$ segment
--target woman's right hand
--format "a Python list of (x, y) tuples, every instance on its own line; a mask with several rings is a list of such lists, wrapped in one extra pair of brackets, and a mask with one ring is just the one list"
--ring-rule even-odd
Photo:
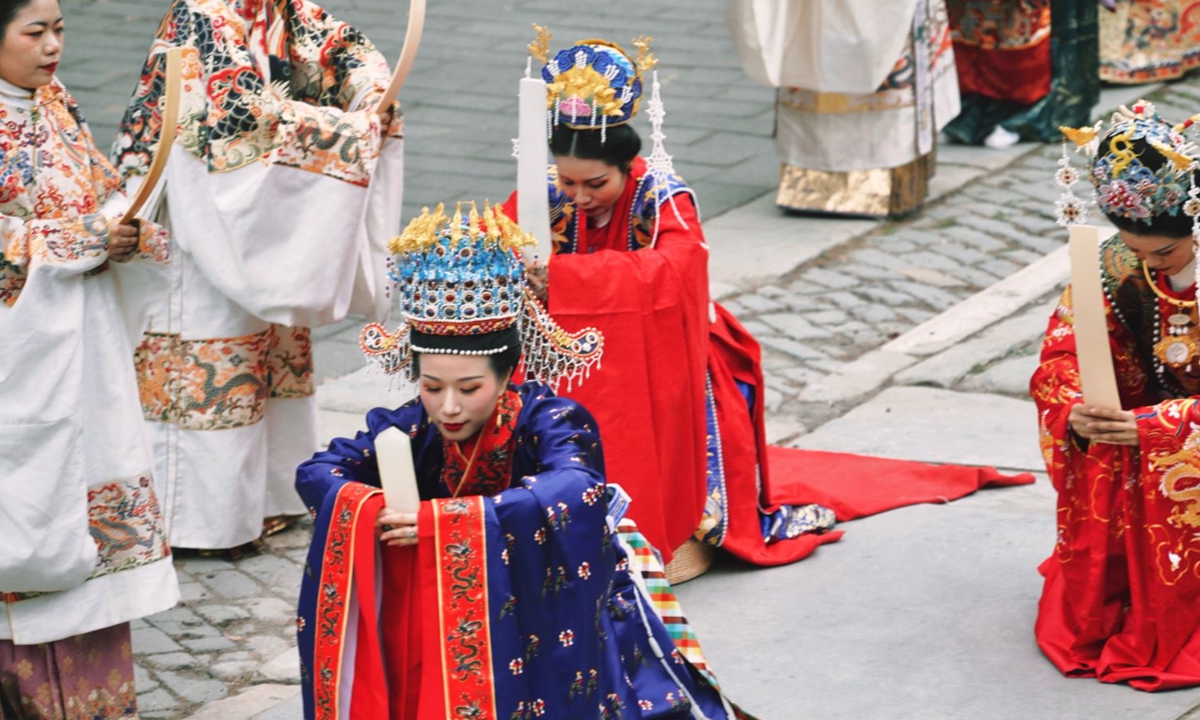
[(380, 531), (380, 540), (389, 546), (415, 546), (418, 542), (417, 513), (406, 513), (385, 507), (378, 514), (376, 524)]
[(1138, 433), (1136, 419), (1131, 411), (1114, 410), (1077, 404), (1071, 408), (1068, 419), (1071, 429), (1080, 437), (1089, 441), (1124, 445), (1138, 447)]
[(118, 218), (109, 219), (109, 258), (117, 262), (125, 262), (131, 258), (138, 248), (140, 232), (140, 225), (136, 220), (128, 224), (121, 224)]

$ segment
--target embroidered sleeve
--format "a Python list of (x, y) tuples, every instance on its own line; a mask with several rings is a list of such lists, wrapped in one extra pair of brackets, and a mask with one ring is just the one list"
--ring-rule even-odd
[(139, 224), (140, 233), (136, 258), (143, 260), (167, 265), (170, 259), (170, 239), (166, 229), (155, 223), (143, 219)]
[(3, 248), (2, 256), (9, 265), (24, 269), (33, 260), (49, 263), (70, 263), (89, 260), (98, 261), (79, 268), (80, 272), (89, 269), (103, 260), (107, 253), (109, 238), (109, 227), (107, 218), (99, 213), (89, 213), (76, 218), (66, 219), (36, 219), (24, 221), (18, 218), (3, 216), (0, 220), (0, 244)]

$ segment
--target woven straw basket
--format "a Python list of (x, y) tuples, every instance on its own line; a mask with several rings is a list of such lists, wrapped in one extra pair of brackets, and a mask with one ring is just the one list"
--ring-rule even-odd
[(671, 561), (666, 565), (665, 570), (666, 577), (672, 585), (677, 585), (700, 576), (709, 570), (713, 564), (717, 550), (712, 544), (690, 539), (677, 548)]

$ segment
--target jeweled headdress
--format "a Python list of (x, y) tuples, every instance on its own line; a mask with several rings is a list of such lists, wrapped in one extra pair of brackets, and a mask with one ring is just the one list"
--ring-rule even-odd
[(498, 354), (519, 343), (526, 377), (539, 379), (556, 388), (564, 379), (569, 387), (588, 375), (603, 353), (603, 337), (594, 327), (572, 334), (560, 328), (526, 287), (520, 249), (535, 242), (496, 206), (486, 205), (481, 213), (473, 202), (465, 214), (461, 203), (451, 218), (440, 204), (433, 213), (426, 208), (388, 247), (397, 258), (389, 276), (397, 284), (403, 324), (390, 333), (376, 322), (364, 327), (359, 340), (365, 355), (388, 375), (406, 371), (412, 381), (412, 352), (476, 355)]
[(638, 110), (643, 90), (642, 73), (653, 70), (657, 61), (649, 50), (650, 38), (639, 38), (633, 41), (639, 52), (636, 60), (617, 44), (598, 39), (584, 40), (550, 58), (549, 49), (550, 31), (535, 25), (539, 38), (529, 46), (531, 56), (543, 63), (542, 76), (548, 87), (547, 107), (554, 125), (561, 124), (574, 129), (604, 129), (629, 122)]
[[(528, 46), (530, 57), (544, 63), (541, 76), (547, 84), (548, 139), (556, 126), (561, 125), (578, 130), (599, 130), (603, 143), (607, 127), (628, 123), (638, 111), (643, 88), (642, 76), (651, 72), (651, 94), (647, 111), (651, 124), (652, 152), (647, 159), (648, 171), (653, 176), (665, 178), (675, 174), (672, 157), (665, 150), (664, 120), (666, 115), (657, 74), (658, 60), (650, 50), (651, 37), (641, 36), (632, 41), (638, 51), (636, 60), (615, 43), (599, 39), (584, 40), (550, 58), (549, 45), (553, 34), (542, 26), (534, 25), (538, 38)], [(684, 221), (675, 207), (677, 219)], [(673, 195), (670, 202), (674, 209)]]
[[(1096, 203), (1101, 212), (1150, 225), (1156, 217), (1183, 213), (1193, 219), (1193, 235), (1200, 239), (1200, 190), (1196, 186), (1194, 176), (1200, 165), (1200, 150), (1183, 135), (1193, 123), (1194, 117), (1174, 127), (1161, 118), (1152, 103), (1140, 101), (1131, 108), (1122, 106), (1113, 116), (1108, 130), (1102, 133), (1102, 121), (1085, 128), (1061, 128), (1065, 139), (1056, 179), (1065, 192), (1056, 204), (1059, 224), (1065, 226), (1086, 221), (1089, 203), (1073, 194), (1072, 187), (1080, 178), (1080, 172), (1071, 164), (1068, 141), (1076, 146), (1077, 152), (1085, 156)], [(1148, 149), (1138, 152), (1133, 146), (1138, 141)], [(1154, 152), (1159, 158), (1145, 157), (1148, 152)]]

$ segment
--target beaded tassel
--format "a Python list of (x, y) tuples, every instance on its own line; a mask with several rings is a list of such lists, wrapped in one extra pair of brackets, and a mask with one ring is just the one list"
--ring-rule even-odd
[(1079, 179), (1079, 173), (1071, 163), (1067, 142), (1063, 141), (1063, 155), (1058, 162), (1059, 168), (1055, 176), (1057, 184), (1064, 189), (1060, 199), (1055, 202), (1055, 207), (1057, 214), (1057, 223), (1063, 227), (1086, 222), (1088, 214), (1087, 204), (1075, 195), (1072, 188)]

